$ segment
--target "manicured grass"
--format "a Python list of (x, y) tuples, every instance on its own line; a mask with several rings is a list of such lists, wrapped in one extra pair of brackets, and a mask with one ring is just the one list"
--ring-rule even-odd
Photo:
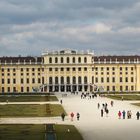
[(34, 95), (29, 96), (23, 95), (25, 96), (19, 95), (15, 95), (17, 96), (11, 95), (12, 96), (8, 95), (10, 96), (5, 95), (4, 96), (0, 96), (0, 102), (6, 102), (8, 99), (8, 102), (33, 102), (48, 101), (58, 101), (57, 97), (55, 96), (38, 96), (40, 95), (32, 96)]
[(60, 116), (62, 112), (65, 112), (62, 106), (58, 104), (59, 105), (55, 104), (51, 104), (39, 105), (35, 104), (33, 105), (21, 104), (15, 105), (17, 104), (7, 104), (5, 105), (0, 105), (0, 117), (22, 117), (20, 116), (25, 117), (47, 117)]
[[(12, 125), (2, 124), (4, 125), (0, 125), (0, 140), (45, 140), (45, 135), (47, 130), (46, 129), (45, 125), (36, 124), (34, 125), (28, 124), (27, 126), (26, 124), (24, 125), (22, 124)], [(57, 140), (83, 140), (82, 136), (80, 134), (76, 128), (72, 125), (54, 125), (55, 130), (56, 134)], [(70, 132), (67, 131), (69, 128)]]
[(0, 125), (0, 140), (45, 140), (45, 126), (43, 125), (18, 125), (20, 124), (16, 125), (7, 125), (3, 124), (5, 125)]
[(140, 96), (138, 95), (107, 95), (108, 98), (119, 100), (122, 100), (122, 96), (123, 96), (123, 100), (140, 100)]
[(140, 103), (132, 103), (132, 105), (135, 105), (140, 107)]
[[(57, 138), (57, 140), (83, 140), (83, 139), (81, 135), (75, 127), (76, 126), (70, 125), (55, 125), (56, 134)], [(68, 128), (70, 130), (68, 133)]]

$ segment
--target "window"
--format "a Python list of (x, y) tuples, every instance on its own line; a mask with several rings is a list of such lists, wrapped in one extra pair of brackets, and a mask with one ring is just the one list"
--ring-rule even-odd
[(35, 78), (32, 78), (32, 82), (34, 85), (35, 81)]
[(101, 67), (101, 71), (105, 70), (103, 69), (105, 68)]
[(10, 79), (7, 79), (7, 83), (10, 84)]
[(84, 84), (87, 84), (87, 77), (85, 75), (84, 80)]
[(107, 87), (107, 91), (111, 90), (110, 89), (108, 85)]
[(27, 92), (29, 92), (29, 87), (27, 87)]
[(81, 71), (81, 67), (80, 68), (79, 66), (78, 71)]
[(74, 85), (75, 83), (76, 85), (76, 77), (73, 77), (73, 81), (72, 79)]
[(134, 91), (134, 86), (131, 86), (131, 91)]
[(59, 58), (55, 57), (55, 63), (58, 63), (58, 59)]
[(44, 68), (42, 68), (42, 72), (44, 72)]
[(135, 68), (131, 67), (131, 71), (133, 71), (133, 69)]
[(84, 71), (87, 71), (87, 67), (84, 67)]
[(2, 72), (4, 72), (4, 68), (2, 68)]
[(61, 63), (65, 62), (64, 61), (62, 56), (61, 59)]
[(120, 91), (123, 91), (123, 87), (121, 85), (120, 87)]
[(8, 92), (10, 92), (10, 87), (7, 88)]
[(13, 82), (14, 85), (16, 83), (16, 79), (14, 77)]
[(134, 82), (134, 78), (132, 76), (131, 78), (131, 82)]
[(13, 92), (16, 92), (16, 87), (13, 87)]
[(52, 68), (49, 68), (49, 71), (52, 71)]
[(113, 85), (112, 90), (115, 91), (115, 86), (114, 87)]
[(58, 77), (55, 77), (55, 84), (58, 84)]
[(27, 78), (26, 82), (29, 83), (29, 78)]
[(128, 82), (128, 77), (126, 77), (125, 80), (125, 82)]
[(128, 91), (128, 86), (126, 86), (126, 91)]
[(39, 77), (38, 79), (38, 83), (41, 83), (41, 79)]
[(10, 69), (8, 67), (7, 71), (10, 72)]
[(50, 56), (49, 61), (49, 63), (52, 63), (52, 58)]
[(120, 82), (123, 82), (122, 77), (120, 77)]
[(84, 63), (87, 63), (87, 59), (88, 58), (84, 57)]
[(58, 68), (55, 68), (55, 71), (58, 71)]
[(61, 68), (61, 71), (64, 71), (64, 68)]
[(26, 68), (27, 73), (29, 70), (29, 68)]
[(92, 76), (92, 84), (94, 84), (94, 76)]
[(109, 77), (107, 77), (107, 81), (109, 84)]
[(32, 71), (35, 71), (35, 68), (32, 68)]
[(66, 68), (67, 71), (70, 71), (70, 68)]
[(67, 84), (70, 84), (70, 77), (67, 77)]
[(17, 71), (15, 70), (17, 69), (13, 68), (13, 72)]
[(98, 67), (96, 67), (95, 70), (98, 71)]
[(122, 67), (120, 67), (120, 71), (122, 71)]
[(2, 93), (6, 91), (5, 90), (3, 86), (2, 89)]
[(101, 83), (105, 82), (104, 81), (104, 78), (102, 76), (101, 78)]
[(75, 57), (72, 58), (73, 62), (74, 64), (75, 62)]
[(109, 67), (107, 67), (107, 71), (109, 71)]
[(44, 77), (42, 77), (42, 84), (44, 84)]
[(81, 63), (81, 57), (78, 58), (78, 63)]
[(115, 80), (115, 77), (112, 77), (112, 81), (114, 84)]
[(112, 67), (112, 71), (115, 71), (115, 67)]
[(61, 84), (64, 84), (64, 77), (61, 77)]
[(22, 86), (21, 88), (21, 92), (24, 92), (24, 88)]
[(76, 68), (72, 68), (73, 71), (76, 71)]
[(68, 56), (67, 59), (67, 63), (71, 62), (70, 61)]
[(96, 76), (95, 81), (97, 84), (98, 82), (98, 78)]
[(128, 67), (125, 67), (126, 72), (128, 69)]
[(4, 79), (2, 79), (2, 84), (4, 84)]
[(82, 80), (80, 76), (78, 78), (78, 84), (81, 84), (82, 82)]
[(53, 82), (52, 77), (49, 77), (49, 84), (52, 84)]
[(23, 68), (21, 68), (21, 72), (23, 72)]

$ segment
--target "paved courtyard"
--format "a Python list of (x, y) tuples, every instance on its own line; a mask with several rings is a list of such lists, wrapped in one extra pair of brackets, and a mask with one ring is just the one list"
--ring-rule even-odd
[[(5, 123), (8, 124), (18, 124), (16, 123), (23, 124), (42, 124), (46, 123), (73, 124), (77, 127), (80, 132), (85, 140), (139, 140), (140, 138), (139, 132), (140, 128), (140, 120), (136, 120), (136, 111), (140, 111), (140, 108), (136, 106), (131, 105), (129, 101), (118, 101), (114, 100), (114, 107), (109, 106), (112, 99), (105, 98), (103, 97), (99, 97), (92, 99), (81, 99), (80, 95), (69, 95), (66, 97), (62, 97), (59, 93), (58, 98), (63, 100), (63, 105), (65, 109), (69, 116), (68, 116), (64, 122), (63, 123), (60, 117), (49, 118), (43, 117), (36, 117), (30, 118), (32, 117), (24, 118), (1, 118), (0, 121), (1, 124)], [(97, 108), (97, 103), (99, 102), (100, 104), (104, 103), (108, 103), (109, 114), (107, 118), (106, 115), (102, 118), (101, 119), (100, 113), (100, 109)], [(126, 110), (124, 111), (131, 110), (132, 112), (132, 119), (127, 120), (129, 119), (122, 120), (124, 119), (118, 119), (117, 115), (119, 110), (121, 111)], [(76, 113), (79, 112), (80, 114), (80, 121), (77, 121), (75, 116), (74, 121), (70, 121), (70, 113), (72, 112)], [(45, 102), (44, 102), (40, 104), (47, 103)]]

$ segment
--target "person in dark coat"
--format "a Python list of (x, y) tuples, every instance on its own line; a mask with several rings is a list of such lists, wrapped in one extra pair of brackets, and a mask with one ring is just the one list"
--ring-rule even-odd
[(137, 120), (139, 120), (140, 115), (139, 111), (137, 111), (136, 116), (137, 116)]
[(79, 113), (75, 114), (77, 115), (77, 120), (79, 120), (80, 116), (80, 114)]
[(63, 112), (61, 115), (62, 121), (64, 121), (65, 117), (65, 113)]
[(103, 109), (101, 109), (101, 117), (103, 117)]
[(123, 119), (125, 119), (126, 113), (124, 109), (122, 113)]

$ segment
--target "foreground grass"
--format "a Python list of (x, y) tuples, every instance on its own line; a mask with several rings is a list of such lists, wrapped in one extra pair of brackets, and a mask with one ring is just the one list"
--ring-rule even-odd
[[(9, 125), (3, 124), (5, 125), (0, 125), (0, 140), (45, 140), (45, 136), (46, 132), (45, 127), (46, 129), (45, 125), (37, 125), (39, 124), (33, 125), (19, 125), (21, 124), (15, 125)], [(82, 136), (80, 134), (77, 130), (73, 125), (54, 125), (55, 130), (56, 134), (57, 140), (83, 140)], [(70, 132), (67, 131), (69, 128)]]
[[(70, 125), (55, 125), (56, 135), (57, 136), (57, 140), (83, 140), (82, 136), (81, 135), (75, 127), (76, 126)], [(68, 132), (68, 130), (69, 128), (70, 132)]]
[(140, 103), (132, 103), (132, 105), (139, 106), (140, 108)]
[(23, 95), (25, 96), (20, 95), (12, 96), (14, 95), (10, 96), (4, 95), (5, 96), (0, 96), (0, 102), (6, 102), (8, 99), (8, 102), (33, 102), (48, 101), (58, 101), (57, 97), (55, 96), (41, 96), (37, 95), (35, 96), (31, 95), (33, 96), (29, 96)]
[(45, 132), (44, 125), (0, 125), (0, 140), (45, 140)]
[(136, 100), (140, 100), (140, 96), (138, 95), (107, 95), (108, 98), (119, 100), (122, 100), (122, 96), (123, 98), (123, 100)]
[(17, 105), (13, 104), (12, 105), (8, 104), (4, 105), (0, 105), (0, 117), (49, 117), (60, 116), (62, 112), (65, 112), (62, 106), (58, 104), (53, 104), (37, 105), (38, 104), (31, 105), (23, 104), (25, 105), (21, 104)]

